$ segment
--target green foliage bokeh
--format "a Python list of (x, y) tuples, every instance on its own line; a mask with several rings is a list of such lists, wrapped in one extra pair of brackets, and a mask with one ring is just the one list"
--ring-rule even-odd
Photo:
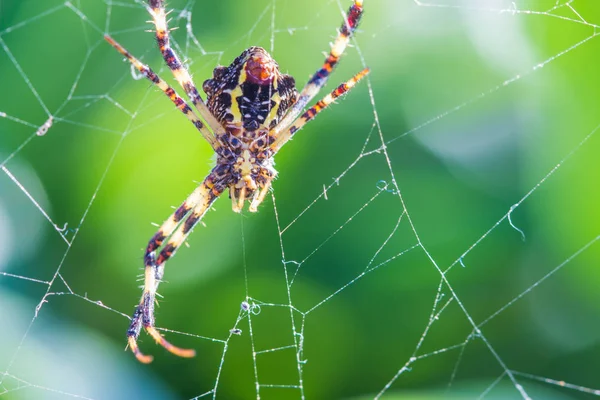
[[(489, 391), (490, 398), (521, 398), (508, 373), (525, 373), (599, 389), (600, 352), (598, 220), (598, 119), (600, 76), (596, 73), (600, 45), (592, 24), (600, 22), (600, 3), (575, 1), (573, 7), (589, 20), (582, 24), (566, 7), (538, 14), (496, 12), (485, 2), (455, 7), (422, 7), (411, 1), (365, 1), (365, 15), (356, 39), (322, 95), (367, 65), (371, 68), (370, 78), (304, 128), (277, 156), (276, 208), (268, 197), (258, 213), (234, 214), (225, 194), (168, 265), (156, 324), (185, 334), (166, 332), (171, 342), (198, 350), (196, 359), (176, 359), (143, 334), (139, 345), (156, 359), (150, 366), (140, 365), (124, 347), (129, 315), (138, 299), (143, 248), (156, 229), (150, 222), (161, 223), (210, 170), (213, 157), (210, 147), (171, 103), (145, 80), (132, 80), (129, 65), (101, 38), (105, 30), (175, 86), (155, 46), (143, 6), (135, 1), (0, 1), (0, 158), (4, 170), (0, 177), (0, 250), (0, 313), (4, 333), (0, 353), (7, 399), (63, 397), (64, 392), (95, 398), (191, 398), (214, 389), (225, 343), (247, 295), (266, 303), (257, 314), (241, 321), (242, 335), (230, 338), (219, 376), (217, 398), (255, 398), (257, 384), (299, 386), (297, 347), (252, 356), (252, 352), (290, 346), (302, 340), (302, 382), (307, 399), (373, 398), (413, 355), (431, 354), (410, 364), (383, 398), (459, 398), (480, 396), (500, 375), (504, 377)], [(199, 87), (216, 65), (228, 63), (246, 47), (260, 45), (272, 51), (283, 72), (295, 76), (299, 88), (320, 64), (342, 17), (337, 1), (171, 1), (173, 36)], [(581, 392), (515, 375), (534, 398), (588, 398)], [(299, 399), (299, 389), (262, 387), (261, 398)], [(436, 311), (448, 302), (415, 354), (437, 298)], [(34, 134), (48, 117), (45, 108), (56, 117), (45, 137)], [(557, 2), (515, 2), (545, 12)], [(19, 182), (51, 220), (52, 224), (14, 182)], [(480, 326), (484, 339), (474, 333), (470, 318)], [(192, 36), (183, 10), (191, 12)], [(287, 290), (284, 269), (294, 284)], [(64, 229), (65, 243), (52, 223)], [(292, 320), (302, 335), (292, 333)], [(522, 299), (509, 303), (529, 288)]]

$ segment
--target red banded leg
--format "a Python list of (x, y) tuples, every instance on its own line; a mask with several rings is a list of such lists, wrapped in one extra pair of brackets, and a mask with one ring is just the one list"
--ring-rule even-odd
[(163, 0), (148, 0), (148, 10), (152, 17), (156, 30), (156, 37), (159, 48), (167, 65), (194, 105), (199, 112), (201, 116), (207, 123), (216, 135), (219, 136), (224, 133), (224, 129), (216, 119), (210, 112), (201, 97), (188, 71), (182, 64), (178, 56), (171, 47), (170, 42), (169, 32)]
[(288, 112), (279, 125), (282, 128), (275, 128), (276, 135), (292, 123), (326, 83), (329, 76), (338, 63), (341, 56), (345, 50), (353, 34), (357, 27), (363, 13), (363, 0), (355, 0), (353, 4), (348, 11), (346, 17), (341, 26), (337, 37), (333, 44), (331, 49), (322, 66), (310, 79), (299, 95), (297, 101)]
[(329, 94), (315, 104), (299, 117), (288, 127), (278, 135), (273, 143), (270, 147), (274, 153), (277, 153), (286, 142), (299, 130), (308, 122), (315, 118), (317, 114), (321, 112), (337, 99), (345, 94), (356, 85), (356, 83), (369, 73), (369, 69), (365, 68), (348, 81), (340, 85)]

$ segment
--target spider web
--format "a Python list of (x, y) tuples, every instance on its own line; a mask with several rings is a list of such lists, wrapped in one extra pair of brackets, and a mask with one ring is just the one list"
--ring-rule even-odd
[[(462, 398), (585, 399), (600, 396), (599, 252), (598, 131), (597, 61), (600, 6), (583, 0), (489, 1), (446, 0), (365, 2), (365, 16), (354, 41), (323, 94), (367, 65), (373, 72), (346, 97), (305, 128), (276, 158), (280, 178), (258, 214), (233, 214), (228, 199), (221, 199), (167, 267), (156, 322), (173, 343), (198, 350), (196, 359), (176, 359), (141, 334), (141, 350), (156, 357), (150, 366), (141, 365), (124, 349), (124, 333), (137, 298), (142, 250), (157, 226), (210, 170), (211, 149), (162, 94), (139, 78), (102, 37), (108, 32), (166, 79), (173, 82), (156, 49), (142, 1), (51, 1), (0, 2), (0, 251), (0, 395), (6, 398), (377, 398)], [(266, 47), (301, 86), (322, 61), (322, 55), (349, 1), (198, 2), (173, 0), (169, 4), (175, 45), (200, 85), (216, 65), (226, 64), (250, 44)]]

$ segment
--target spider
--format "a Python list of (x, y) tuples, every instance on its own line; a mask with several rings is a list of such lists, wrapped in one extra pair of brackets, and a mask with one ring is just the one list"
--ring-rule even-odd
[(359, 22), (363, 11), (362, 0), (354, 0), (325, 61), (299, 93), (296, 89), (294, 77), (281, 73), (275, 60), (262, 47), (251, 47), (245, 50), (227, 67), (219, 66), (214, 69), (212, 77), (204, 82), (202, 88), (207, 97), (206, 102), (202, 99), (190, 75), (171, 46), (163, 0), (148, 0), (147, 8), (156, 29), (156, 39), (164, 60), (178, 82), (186, 93), (198, 114), (165, 81), (108, 35), (104, 38), (141, 73), (166, 94), (175, 105), (191, 122), (217, 154), (216, 165), (204, 180), (160, 227), (148, 243), (144, 257), (144, 284), (141, 299), (134, 312), (127, 334), (128, 346), (140, 362), (149, 363), (154, 358), (141, 352), (137, 343), (142, 327), (160, 345), (173, 354), (183, 357), (193, 357), (196, 351), (173, 346), (155, 328), (154, 310), (157, 288), (163, 277), (165, 264), (174, 254), (216, 199), (228, 188), (233, 211), (239, 213), (248, 199), (250, 212), (255, 212), (264, 199), (277, 175), (272, 157), (307, 123), (336, 99), (347, 92), (370, 71), (367, 67), (302, 113), (306, 106), (325, 84), (333, 69), (337, 64)]

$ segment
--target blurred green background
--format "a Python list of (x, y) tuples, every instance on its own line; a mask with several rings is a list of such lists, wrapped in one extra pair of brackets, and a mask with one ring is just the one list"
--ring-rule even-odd
[[(436, 0), (420, 5), (415, 1), (365, 1), (365, 15), (355, 40), (327, 87), (327, 91), (368, 65), (373, 72), (347, 96), (317, 118), (278, 154), (274, 199), (267, 198), (257, 214), (234, 214), (226, 196), (218, 201), (166, 269), (156, 321), (173, 343), (198, 350), (195, 359), (180, 359), (164, 351), (142, 332), (141, 350), (156, 357), (152, 365), (140, 365), (124, 347), (128, 319), (140, 294), (143, 247), (161, 223), (211, 169), (211, 148), (161, 93), (144, 80), (133, 80), (129, 65), (101, 38), (106, 31), (170, 82), (175, 83), (158, 54), (142, 1), (0, 0), (0, 396), (7, 399), (52, 398), (192, 398), (203, 394), (230, 399), (298, 399), (374, 398), (380, 392), (383, 399), (522, 398), (518, 384), (534, 399), (586, 399), (598, 396), (600, 387), (599, 195), (599, 108), (600, 3), (588, 1), (480, 1)], [(170, 1), (172, 34), (199, 87), (216, 65), (227, 64), (245, 48), (257, 44), (271, 51), (283, 71), (293, 75), (300, 87), (321, 63), (349, 1)], [(44, 137), (35, 134), (51, 114), (54, 122)], [(249, 316), (239, 311), (244, 300), (256, 305)], [(228, 333), (235, 326), (243, 331), (239, 336)]]

